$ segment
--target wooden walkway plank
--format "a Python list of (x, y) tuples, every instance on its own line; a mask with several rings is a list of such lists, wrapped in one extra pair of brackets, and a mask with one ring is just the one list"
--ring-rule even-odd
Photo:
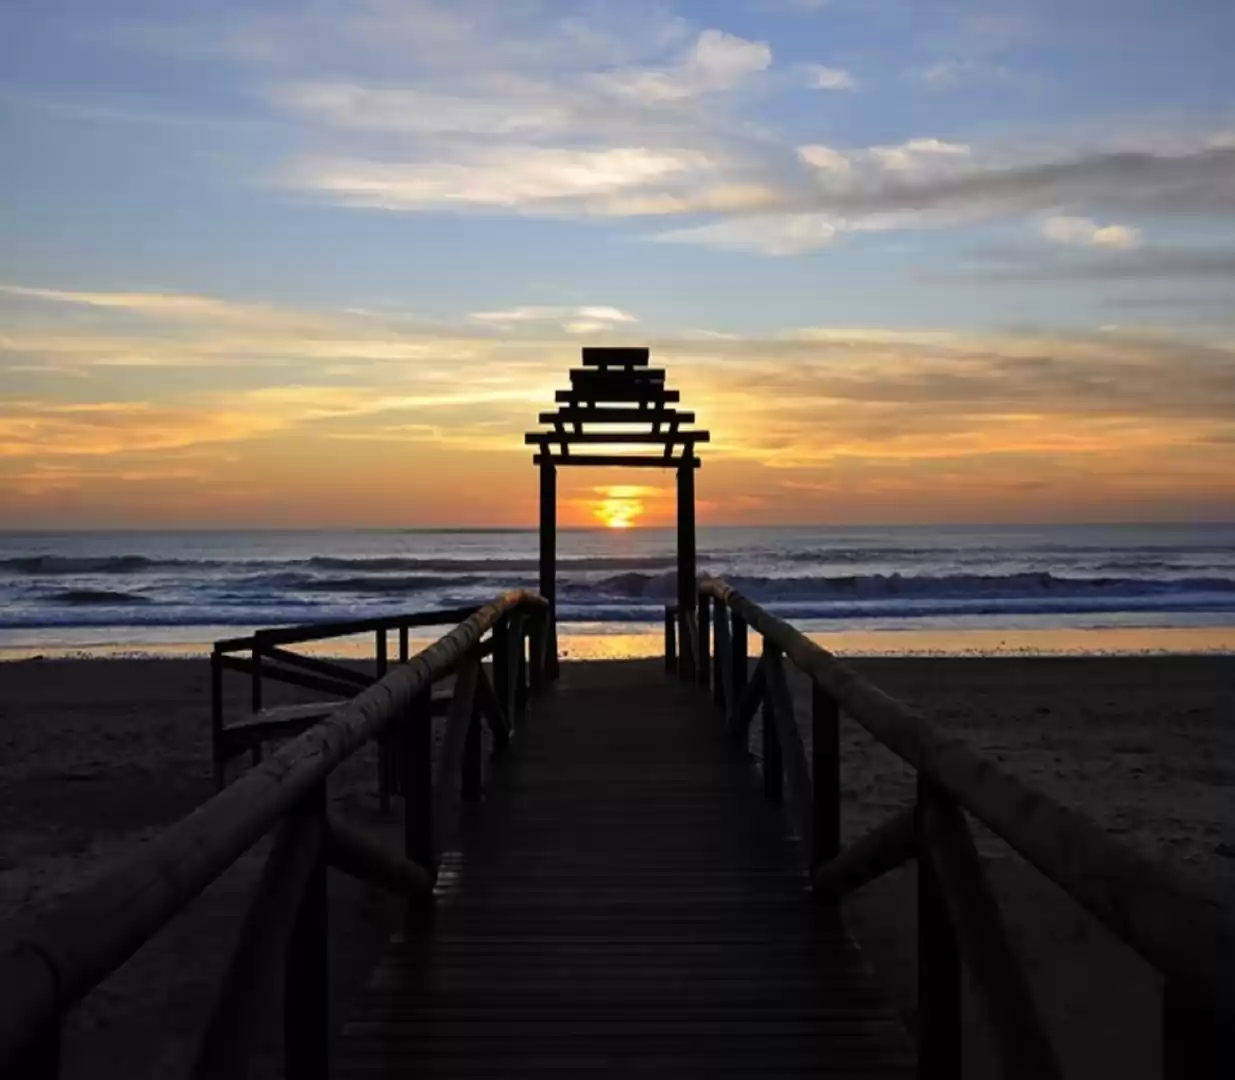
[(836, 917), (810, 897), (780, 810), (764, 802), (750, 764), (735, 758), (722, 718), (705, 695), (666, 676), (656, 663), (583, 668), (563, 664), (561, 681), (535, 705), (480, 805), (465, 812), (450, 875), (424, 933), (394, 942), (340, 1041), (336, 1076), (839, 1076), (900, 1078), (913, 1076), (913, 1051), (895, 1012), (886, 1005), (861, 954)]

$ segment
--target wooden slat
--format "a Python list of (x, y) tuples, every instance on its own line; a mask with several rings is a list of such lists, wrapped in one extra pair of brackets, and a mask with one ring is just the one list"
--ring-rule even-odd
[[(547, 457), (542, 453), (534, 456), (533, 463), (539, 465), (547, 461), (557, 466), (633, 467), (678, 468), (688, 459), (677, 457), (670, 459), (659, 457), (643, 457), (635, 455), (573, 455), (568, 457), (551, 455)], [(696, 469), (703, 463), (697, 456), (690, 462)]]
[(555, 402), (577, 405), (589, 401), (598, 405), (622, 402), (637, 402), (665, 404), (680, 402), (680, 390), (664, 389), (659, 384), (637, 385), (632, 384), (627, 386), (605, 387), (601, 393), (583, 389), (559, 390), (555, 392)]
[(582, 362), (585, 367), (623, 366), (646, 367), (650, 360), (650, 350), (646, 347), (582, 347)]
[(605, 371), (589, 367), (570, 369), (569, 374), (572, 385), (578, 387), (594, 384), (603, 385), (608, 383), (621, 384), (649, 384), (664, 383), (667, 372), (662, 368), (641, 368), (625, 370)]
[(533, 432), (525, 434), (525, 445), (559, 445), (566, 447), (572, 445), (620, 445), (637, 444), (664, 445), (668, 454), (676, 444), (710, 442), (710, 433), (706, 431), (661, 432), (618, 432), (595, 431), (591, 432)]
[(913, 1050), (862, 957), (831, 911), (812, 902), (795, 870), (802, 856), (776, 808), (764, 805), (747, 766), (735, 761), (713, 707), (696, 687), (666, 678), (657, 661), (583, 669), (566, 663), (553, 693), (537, 700), (514, 753), (504, 758), (487, 790), (485, 806), (461, 828), (458, 884), (441, 884), (433, 919), (423, 935), (394, 942), (342, 1035), (334, 1074), (341, 1078), (376, 1075), (528, 1077), (778, 1075), (911, 1077)]
[(866, 834), (861, 839), (841, 851), (839, 855), (819, 867), (813, 874), (813, 886), (818, 894), (832, 898), (839, 897), (872, 881), (915, 857), (917, 853), (914, 807), (909, 807)]
[(556, 411), (539, 413), (539, 423), (573, 423), (580, 422), (633, 424), (652, 423), (668, 423), (675, 419), (681, 424), (695, 423), (695, 412), (669, 409), (653, 409), (633, 407), (598, 406), (593, 408), (564, 407)]

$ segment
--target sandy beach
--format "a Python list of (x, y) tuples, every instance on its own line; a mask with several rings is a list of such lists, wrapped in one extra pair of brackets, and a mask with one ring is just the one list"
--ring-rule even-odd
[[(1220, 657), (867, 659), (854, 664), (896, 696), (909, 700), (1051, 795), (1084, 810), (1119, 839), (1235, 895), (1235, 736), (1228, 727), (1235, 703), (1231, 660)], [(210, 795), (207, 665), (201, 660), (123, 660), (19, 661), (0, 665), (0, 916), (7, 921), (78, 885)], [(1157, 1076), (1159, 987), (1151, 970), (1005, 846), (980, 832), (978, 841), (1067, 1070), (1075, 1075)], [(248, 855), (71, 1015), (66, 1034), (66, 1076), (154, 1076), (177, 1071), (189, 1058), (261, 861), (261, 848)], [(912, 1023), (914, 994), (914, 885), (912, 869), (898, 872), (854, 896), (845, 906), (848, 919), (894, 999)], [(853, 840), (912, 799), (912, 772), (847, 720), (843, 729), (844, 837)], [(332, 988), (340, 1012), (396, 921), (397, 905), (370, 889), (332, 874), (332, 961), (339, 976)], [(397, 835), (377, 811), (374, 756), (370, 746), (337, 774), (330, 793), (339, 814)], [(967, 1075), (989, 1075), (989, 1051), (981, 1018), (970, 1001)], [(244, 683), (238, 678), (230, 686), (235, 711), (244, 711)]]

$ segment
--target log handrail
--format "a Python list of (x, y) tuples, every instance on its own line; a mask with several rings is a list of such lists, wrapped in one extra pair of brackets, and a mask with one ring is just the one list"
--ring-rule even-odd
[[(514, 589), (484, 605), (426, 649), (397, 666), (309, 730), (289, 742), (141, 848), (96, 883), (58, 901), (10, 934), (0, 952), (0, 1074), (29, 1055), (30, 1047), (56, 1028), (62, 1014), (116, 969), (171, 918), (289, 813), (322, 799), (323, 784), (331, 772), (358, 749), (425, 702), (433, 683), (463, 666), (478, 664), (482, 637), (505, 619), (535, 613), (534, 623), (543, 623), (548, 604), (536, 593)], [(410, 881), (416, 871), (406, 865), (403, 870)]]
[[(732, 672), (714, 692), (736, 741), (745, 746), (749, 723), (760, 707), (776, 731), (765, 741), (764, 784), (769, 797), (779, 799), (784, 775), (801, 789), (801, 762), (784, 754), (785, 713), (794, 723), (780, 658), (787, 658), (811, 680), (815, 770), (823, 763), (827, 776), (812, 770), (815, 834), (811, 879), (820, 899), (834, 899), (915, 857), (919, 860), (919, 917), (930, 920), (932, 941), (920, 939), (921, 961), (936, 973), (921, 972), (922, 1007), (920, 1046), (922, 1075), (947, 1074), (959, 1051), (957, 958), (972, 967), (1008, 1075), (1056, 1076), (1058, 1069), (969, 834), (963, 811), (972, 814), (1166, 977), (1164, 1059), (1169, 1076), (1186, 1075), (1186, 1048), (1173, 1043), (1201, 1031), (1217, 1047), (1219, 1017), (1235, 1022), (1235, 984), (1224, 976), (1226, 960), (1235, 955), (1235, 924), (1217, 896), (1196, 881), (1173, 872), (1106, 834), (1092, 819), (1038, 791), (908, 705), (895, 700), (789, 624), (748, 599), (722, 579), (699, 580), (699, 610), (711, 603), (731, 616), (731, 634), (717, 630), (714, 670)], [(839, 815), (837, 718), (841, 710), (918, 772), (920, 802), (847, 848), (837, 850)], [(747, 686), (746, 627), (763, 635), (764, 653)], [(802, 807), (793, 806), (795, 827), (803, 817)]]

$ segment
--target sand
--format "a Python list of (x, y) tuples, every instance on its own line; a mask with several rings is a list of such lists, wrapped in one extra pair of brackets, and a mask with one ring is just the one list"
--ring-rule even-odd
[[(1066, 659), (869, 659), (854, 663), (893, 694), (914, 702), (1038, 787), (1093, 816), (1108, 832), (1235, 895), (1235, 681), (1229, 657), (1070, 658)], [(210, 795), (207, 666), (200, 660), (108, 660), (0, 663), (0, 918), (6, 921), (74, 888)], [(978, 834), (997, 893), (1068, 1072), (1080, 1076), (1157, 1076), (1159, 989), (1154, 972), (994, 837)], [(77, 1009), (66, 1026), (66, 1076), (157, 1076), (184, 1070), (264, 855), (260, 847), (241, 861)], [(909, 1023), (914, 1023), (914, 879), (911, 868), (888, 876), (846, 902), (846, 917)], [(397, 904), (368, 887), (331, 874), (335, 1016), (340, 1014), (397, 919)], [(911, 800), (912, 773), (847, 719), (843, 729), (844, 836), (849, 842)], [(398, 830), (378, 816), (371, 746), (341, 770), (331, 788), (335, 811), (395, 839)], [(979, 1010), (970, 1001), (967, 1018), (967, 1076), (993, 1075), (989, 1046)], [(233, 708), (243, 712), (244, 686), (235, 679)], [(271, 1040), (263, 1073), (274, 1074), (275, 1046)]]

